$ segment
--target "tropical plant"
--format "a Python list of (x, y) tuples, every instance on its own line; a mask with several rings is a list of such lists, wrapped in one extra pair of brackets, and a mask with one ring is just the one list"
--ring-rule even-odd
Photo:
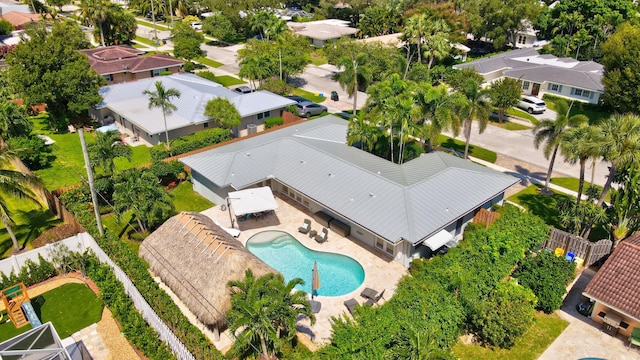
[(522, 90), (521, 85), (515, 79), (509, 78), (503, 78), (491, 84), (490, 91), (491, 104), (498, 109), (498, 121), (503, 123), (506, 110), (518, 104)]
[(414, 325), (410, 325), (392, 336), (390, 347), (384, 359), (403, 360), (453, 360), (457, 358), (451, 352), (444, 349), (437, 343), (436, 329), (417, 329)]
[(166, 89), (161, 81), (155, 81), (155, 91), (145, 90), (144, 89), (143, 94), (149, 96), (149, 103), (148, 105), (149, 109), (156, 108), (160, 108), (162, 111), (165, 129), (165, 136), (167, 149), (170, 149), (168, 128), (167, 123), (166, 116), (170, 114), (178, 108), (170, 101), (174, 98), (180, 98), (181, 94), (179, 90), (171, 88), (170, 89)]
[(361, 116), (354, 117), (350, 120), (348, 125), (347, 140), (349, 146), (353, 146), (355, 144), (359, 144), (362, 150), (366, 149), (368, 152), (372, 152), (381, 133), (380, 129), (375, 125), (366, 120)]
[(566, 161), (573, 165), (578, 161), (580, 168), (578, 192), (576, 202), (579, 204), (581, 200), (585, 181), (585, 173), (586, 161), (590, 158), (594, 158), (600, 155), (592, 145), (594, 141), (596, 141), (598, 134), (598, 128), (593, 126), (580, 126), (567, 129), (562, 136), (561, 143), (561, 150), (565, 157)]
[(118, 175), (115, 180), (113, 197), (116, 214), (118, 221), (126, 211), (131, 211), (136, 219), (141, 231), (145, 231), (156, 224), (165, 220), (170, 216), (173, 211), (172, 195), (159, 185), (159, 179), (147, 168), (138, 170), (129, 170)]
[(198, 32), (187, 23), (183, 22), (179, 22), (173, 27), (172, 32), (174, 47), (174, 55), (179, 58), (190, 60), (204, 56), (204, 51), (199, 47), (204, 39), (203, 35)]
[(406, 20), (403, 29), (403, 35), (406, 40), (408, 44), (416, 44), (417, 50), (418, 62), (422, 62), (422, 53), (421, 46), (428, 31), (428, 19), (427, 14), (423, 13), (421, 14), (416, 14), (412, 16)]
[(43, 190), (44, 186), (40, 180), (32, 175), (15, 170), (13, 163), (17, 157), (16, 152), (4, 148), (0, 148), (0, 195), (0, 218), (12, 241), (14, 247), (14, 251), (20, 250), (20, 246), (12, 229), (15, 225), (12, 214), (8, 207), (7, 201), (9, 197), (31, 201), (37, 204), (41, 204), (35, 192)]
[(341, 86), (353, 100), (353, 113), (356, 117), (358, 88), (361, 87), (366, 87), (371, 79), (371, 75), (366, 65), (368, 57), (366, 53), (362, 50), (365, 45), (353, 41), (341, 43), (341, 46), (347, 46), (350, 50), (343, 52), (343, 56), (337, 61), (337, 66), (343, 69), (337, 76), (337, 80)]
[(610, 192), (611, 194), (611, 205), (609, 208), (611, 233), (614, 239), (614, 247), (628, 235), (636, 231), (640, 228), (640, 172), (636, 164), (630, 167), (618, 172), (615, 182), (619, 184), (618, 188), (612, 188)]
[(204, 115), (215, 120), (219, 125), (227, 129), (230, 129), (241, 124), (241, 117), (236, 108), (227, 98), (217, 97), (208, 101), (205, 108)]
[(264, 359), (269, 359), (281, 350), (282, 340), (289, 341), (295, 336), (295, 326), (298, 316), (302, 315), (310, 318), (312, 325), (316, 321), (305, 293), (301, 291), (294, 291), (294, 286), (305, 283), (302, 279), (297, 278), (285, 283), (283, 276), (279, 274), (269, 274), (256, 278), (250, 268), (245, 271), (245, 279), (240, 281), (230, 281), (227, 285), (231, 291), (231, 310), (226, 314), (230, 329), (236, 340), (231, 350), (232, 355), (244, 358), (251, 354), (260, 353)]
[(130, 160), (132, 152), (131, 148), (123, 144), (120, 135), (117, 131), (108, 131), (104, 133), (100, 132), (96, 132), (96, 139), (95, 143), (90, 145), (88, 149), (90, 155), (91, 163), (95, 166), (96, 164), (100, 165), (106, 174), (113, 174), (115, 167), (114, 159), (121, 157)]
[(450, 93), (448, 89), (445, 85), (434, 87), (427, 83), (421, 83), (416, 96), (417, 98), (416, 103), (419, 107), (421, 115), (416, 131), (419, 138), (427, 144), (427, 152), (433, 151), (434, 146), (437, 142), (439, 135), (444, 131), (450, 130), (457, 137), (461, 126), (462, 120), (468, 113), (468, 103), (463, 94), (458, 92)]
[(11, 101), (0, 101), (0, 147), (3, 140), (18, 136), (25, 136), (30, 134), (33, 127), (27, 115), (25, 108), (17, 105)]
[(449, 33), (450, 29), (446, 22), (442, 19), (438, 19), (430, 22), (427, 27), (428, 31), (427, 35), (425, 36), (424, 43), (425, 52), (429, 54), (428, 69), (431, 69), (435, 59), (442, 59), (449, 54), (451, 48), (449, 38)]
[(80, 7), (81, 11), (80, 16), (83, 19), (85, 23), (93, 26), (99, 29), (101, 43), (103, 47), (106, 46), (103, 27), (109, 15), (110, 11), (112, 11), (112, 7), (117, 6), (106, 0), (82, 0), (80, 3)]
[(607, 215), (604, 209), (596, 203), (594, 198), (590, 197), (586, 200), (577, 204), (571, 197), (563, 197), (557, 202), (557, 206), (559, 213), (558, 219), (560, 224), (569, 232), (582, 237), (587, 238), (594, 225), (602, 225), (606, 224), (608, 220)]
[(543, 142), (544, 144), (543, 152), (547, 160), (551, 156), (543, 192), (549, 192), (548, 188), (553, 168), (557, 154), (563, 139), (563, 135), (569, 127), (578, 127), (582, 125), (588, 124), (589, 119), (584, 115), (580, 114), (569, 116), (570, 108), (568, 104), (563, 100), (556, 101), (557, 116), (555, 120), (547, 119), (541, 120), (532, 130), (534, 134), (534, 146), (538, 149)]

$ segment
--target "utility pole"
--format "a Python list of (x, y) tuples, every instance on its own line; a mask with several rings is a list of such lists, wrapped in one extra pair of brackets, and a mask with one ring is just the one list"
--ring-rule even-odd
[(77, 132), (80, 138), (81, 145), (88, 177), (89, 186), (91, 194), (93, 206), (97, 224), (100, 236), (103, 236), (104, 234), (96, 193), (94, 184), (94, 180), (87, 147), (83, 132), (83, 128), (78, 126)]

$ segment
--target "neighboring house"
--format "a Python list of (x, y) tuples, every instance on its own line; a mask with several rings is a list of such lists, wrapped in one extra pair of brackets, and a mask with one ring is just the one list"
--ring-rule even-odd
[(293, 33), (309, 38), (313, 46), (322, 47), (328, 42), (347, 37), (351, 37), (358, 32), (358, 29), (350, 27), (350, 22), (336, 19), (328, 19), (324, 20), (320, 20), (307, 22), (287, 22), (288, 27), (292, 30)]
[(317, 221), (326, 226), (326, 216), (334, 218), (329, 224), (333, 230), (335, 221), (340, 222), (335, 226), (359, 243), (382, 252), (405, 266), (409, 266), (412, 259), (427, 256), (447, 244), (453, 246), (466, 225), (478, 210), (502, 202), (505, 190), (517, 182), (515, 178), (442, 152), (433, 152), (399, 165), (348, 145), (346, 141), (348, 122), (332, 115), (297, 124), (249, 138), (181, 159), (191, 170), (193, 189), (215, 203), (222, 205), (230, 192), (258, 186), (269, 186), (280, 196), (286, 196), (317, 216)]
[(515, 48), (521, 48), (542, 47), (550, 42), (546, 40), (538, 40), (537, 35), (538, 31), (534, 29), (532, 23), (527, 20), (522, 20), (523, 27), (521, 31), (516, 32), (516, 41)]
[(142, 56), (145, 52), (131, 47), (127, 45), (118, 45), (82, 50), (79, 51), (88, 57), (91, 68), (104, 77), (108, 84), (113, 84), (143, 79), (158, 76), (165, 72), (177, 73), (181, 71), (181, 68), (184, 62), (164, 54), (155, 54), (147, 56)]
[[(380, 42), (386, 45), (397, 46), (395, 47), (401, 48), (405, 46), (406, 42), (402, 39), (403, 33), (395, 33), (391, 34), (369, 37), (362, 39), (355, 40), (364, 43)], [(452, 51), (451, 56), (457, 60), (466, 61), (467, 55), (470, 50), (467, 46), (459, 43), (452, 43), (450, 44)]]
[(620, 243), (585, 288), (583, 295), (595, 302), (592, 314), (592, 320), (602, 324), (603, 331), (612, 335), (619, 333), (625, 337), (629, 337), (634, 327), (640, 328), (640, 233), (636, 233)]
[(155, 91), (155, 81), (161, 81), (166, 89), (172, 88), (180, 91), (181, 97), (170, 100), (178, 109), (166, 117), (170, 140), (208, 128), (218, 126), (216, 122), (203, 114), (208, 100), (218, 97), (225, 97), (237, 108), (242, 120), (241, 125), (230, 130), (238, 137), (248, 128), (253, 132), (267, 118), (281, 116), (285, 107), (296, 103), (291, 100), (264, 90), (245, 94), (232, 91), (219, 84), (189, 73), (181, 73), (106, 86), (99, 90), (104, 100), (90, 111), (91, 116), (104, 124), (114, 120), (133, 134), (152, 145), (165, 141), (165, 128), (161, 108), (148, 109), (148, 97), (142, 93), (146, 90)]
[(37, 14), (26, 13), (15, 11), (10, 11), (1, 14), (0, 17), (1, 20), (5, 20), (12, 24), (13, 27), (17, 30), (23, 29), (25, 25), (30, 23), (37, 22), (41, 19), (41, 15)]
[(2, 15), (12, 11), (24, 13), (30, 13), (30, 10), (29, 5), (25, 4), (20, 4), (16, 2), (0, 2), (0, 15)]
[(604, 91), (604, 87), (602, 83), (603, 69), (602, 65), (592, 61), (579, 61), (572, 58), (561, 58), (548, 54), (540, 55), (535, 49), (529, 48), (510, 51), (462, 64), (454, 65), (454, 69), (472, 68), (482, 75), (487, 83), (491, 83), (499, 79), (506, 77), (515, 79), (521, 82), (524, 94), (542, 97), (545, 93), (587, 103), (597, 104)]

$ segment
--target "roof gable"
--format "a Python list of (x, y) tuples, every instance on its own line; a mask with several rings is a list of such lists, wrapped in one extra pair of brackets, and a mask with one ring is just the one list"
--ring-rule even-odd
[(91, 49), (78, 50), (87, 56), (91, 67), (95, 71), (99, 74), (104, 75), (117, 73), (150, 71), (151, 70), (183, 66), (184, 62), (164, 54), (155, 54), (147, 56), (141, 56), (144, 52), (126, 45), (111, 46)]
[(640, 232), (633, 235), (621, 242), (586, 287), (583, 294), (629, 315), (640, 321)]

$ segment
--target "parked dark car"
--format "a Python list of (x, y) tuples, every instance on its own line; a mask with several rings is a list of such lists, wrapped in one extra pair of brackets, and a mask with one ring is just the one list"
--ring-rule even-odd
[(294, 101), (298, 103), (306, 102), (310, 102), (311, 101), (307, 99), (299, 96), (292, 95), (290, 96), (285, 96), (289, 99)]
[(321, 114), (327, 111), (327, 107), (308, 101), (296, 104), (297, 109), (298, 107), (299, 116), (307, 117)]
[(253, 91), (250, 87), (246, 86), (241, 86), (236, 88), (233, 90), (239, 93), (244, 94), (251, 93)]

